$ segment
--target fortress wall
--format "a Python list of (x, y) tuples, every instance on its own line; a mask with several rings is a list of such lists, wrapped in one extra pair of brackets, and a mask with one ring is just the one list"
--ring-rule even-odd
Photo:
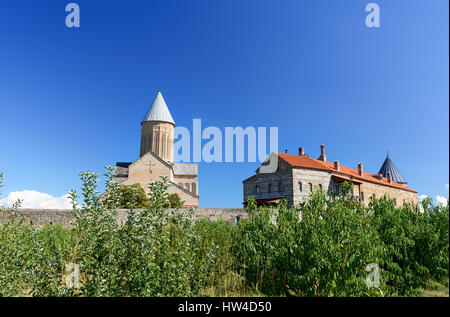
[[(39, 226), (43, 226), (46, 224), (60, 224), (65, 227), (71, 227), (74, 222), (72, 215), (72, 210), (56, 209), (20, 209), (19, 212), (25, 218), (26, 222)], [(234, 223), (240, 219), (248, 218), (248, 215), (243, 208), (194, 208), (192, 216), (193, 220), (208, 218), (208, 220), (217, 220), (221, 218), (225, 221)], [(0, 224), (2, 224), (12, 217), (11, 211), (7, 210), (2, 210), (0, 213)], [(123, 209), (118, 211), (118, 218), (117, 220), (119, 224), (123, 224), (126, 220), (128, 210)], [(188, 216), (191, 209), (187, 208), (182, 208), (180, 209), (168, 209), (167, 212), (174, 214), (180, 213), (184, 215)]]

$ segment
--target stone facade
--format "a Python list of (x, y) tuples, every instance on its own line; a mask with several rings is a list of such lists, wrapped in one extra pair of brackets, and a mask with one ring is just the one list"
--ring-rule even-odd
[(392, 197), (396, 202), (397, 206), (401, 206), (408, 202), (415, 204), (419, 203), (418, 202), (418, 198), (417, 193), (404, 190), (400, 190), (387, 186), (380, 185), (367, 182), (364, 182), (361, 186), (361, 191), (364, 197), (364, 202), (368, 202), (370, 197), (370, 196), (374, 195), (379, 198), (385, 195)]
[(293, 204), (297, 204), (301, 202), (310, 195), (311, 189), (316, 190), (320, 188), (328, 193), (332, 190), (333, 186), (333, 181), (328, 172), (310, 169), (292, 168), (293, 195)]
[(160, 122), (143, 122), (141, 130), (141, 138), (140, 155), (141, 157), (147, 153), (151, 151), (160, 157), (164, 160), (170, 162), (174, 161), (173, 149), (174, 135), (174, 126), (172, 123)]
[(258, 173), (243, 182), (244, 188), (244, 200), (245, 202), (247, 197), (252, 196), (256, 199), (267, 200), (271, 199), (286, 198), (289, 204), (293, 204), (293, 193), (292, 168), (287, 163), (281, 160), (278, 160), (278, 167), (276, 172), (272, 173)]
[(379, 197), (386, 195), (394, 199), (397, 206), (401, 206), (407, 202), (417, 204), (418, 200), (417, 193), (404, 185), (396, 183), (377, 174), (364, 173), (362, 164), (359, 164), (358, 169), (353, 169), (340, 165), (338, 161), (334, 163), (326, 162), (326, 158), (323, 145), (318, 159), (312, 159), (299, 148), (299, 156), (276, 153), (272, 153), (265, 164), (271, 160), (277, 160), (277, 170), (271, 173), (259, 173), (259, 168), (255, 175), (243, 181), (244, 205), (249, 196), (253, 196), (258, 203), (265, 204), (273, 204), (285, 198), (290, 206), (298, 204), (310, 195), (311, 191), (320, 189), (329, 195), (333, 192), (339, 192), (341, 183), (345, 181), (353, 183), (352, 195), (364, 203), (368, 203), (372, 195)]

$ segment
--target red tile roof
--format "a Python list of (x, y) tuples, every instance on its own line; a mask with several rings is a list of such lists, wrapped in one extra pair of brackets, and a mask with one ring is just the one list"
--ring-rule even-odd
[[(296, 155), (281, 153), (276, 153), (279, 157), (293, 167), (297, 167), (313, 169), (327, 171), (332, 172), (337, 175), (341, 175), (356, 179), (392, 187), (416, 193), (418, 193), (402, 184), (397, 183), (393, 181), (389, 183), (386, 178), (381, 177), (381, 175), (377, 174), (372, 174), (364, 171), (362, 176), (358, 175), (358, 170), (341, 165), (338, 172), (334, 167), (334, 162), (329, 162), (323, 161), (311, 158), (307, 155)], [(376, 178), (378, 177), (382, 179)]]

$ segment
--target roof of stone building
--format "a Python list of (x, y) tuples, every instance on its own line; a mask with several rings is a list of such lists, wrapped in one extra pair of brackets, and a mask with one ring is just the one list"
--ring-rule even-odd
[(158, 91), (157, 95), (149, 109), (143, 119), (142, 122), (155, 121), (166, 122), (171, 123), (175, 125), (175, 123), (172, 117), (163, 97), (160, 91)]
[(117, 162), (115, 168), (114, 173), (114, 177), (128, 177), (129, 165), (133, 164), (130, 162)]
[(401, 174), (395, 165), (389, 157), (389, 155), (388, 154), (383, 164), (378, 173), (383, 175), (383, 177), (387, 177), (389, 171), (391, 174), (392, 180), (398, 183), (401, 183), (406, 184), (407, 182), (406, 180)]
[(295, 155), (283, 153), (276, 153), (279, 157), (293, 167), (298, 167), (333, 172), (334, 174), (347, 176), (351, 179), (358, 179), (370, 182), (392, 187), (416, 193), (417, 192), (393, 180), (390, 184), (387, 179), (387, 178), (382, 175), (378, 174), (372, 174), (364, 171), (362, 176), (358, 174), (358, 170), (341, 165), (338, 172), (334, 167), (334, 163), (332, 162), (323, 161), (309, 157), (308, 155)]

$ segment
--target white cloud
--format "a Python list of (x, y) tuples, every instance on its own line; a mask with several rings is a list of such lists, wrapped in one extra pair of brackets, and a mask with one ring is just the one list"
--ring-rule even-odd
[(418, 196), (419, 201), (421, 201), (428, 197), (428, 195), (422, 194)]
[(64, 195), (60, 197), (55, 197), (51, 195), (32, 190), (24, 190), (22, 191), (10, 192), (8, 196), (4, 199), (0, 199), (0, 204), (9, 207), (19, 199), (23, 200), (21, 207), (22, 208), (51, 209), (73, 209), (69, 198), (69, 194)]
[(438, 204), (442, 204), (444, 207), (447, 206), (448, 202), (448, 199), (445, 197), (437, 195), (436, 198), (436, 202), (437, 200)]

